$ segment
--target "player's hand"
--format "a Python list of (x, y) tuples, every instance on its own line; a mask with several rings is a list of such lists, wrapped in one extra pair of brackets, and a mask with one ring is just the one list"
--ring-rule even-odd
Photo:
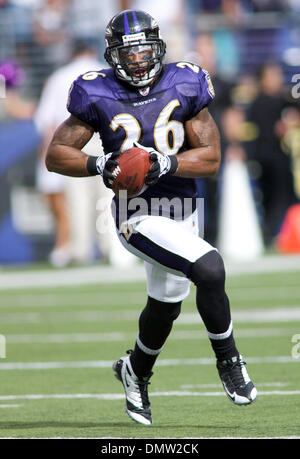
[(160, 177), (169, 173), (171, 168), (171, 161), (169, 156), (161, 154), (161, 153), (155, 151), (155, 152), (150, 153), (150, 158), (153, 163), (145, 179), (145, 183), (150, 186), (156, 184)]
[(118, 163), (117, 159), (120, 157), (121, 153), (120, 151), (116, 151), (108, 154), (104, 156), (98, 158), (97, 164), (97, 168), (100, 175), (102, 175), (104, 183), (108, 188), (112, 188), (113, 186), (113, 182), (116, 175), (115, 168), (118, 167)]
[(150, 147), (145, 147), (136, 142), (135, 141), (134, 146), (141, 148), (149, 152), (150, 158), (153, 163), (147, 175), (146, 176), (145, 181), (146, 185), (151, 186), (157, 183), (160, 177), (167, 174), (172, 174), (176, 171), (178, 163), (177, 162), (177, 158), (175, 156), (171, 156), (165, 155), (161, 153)]

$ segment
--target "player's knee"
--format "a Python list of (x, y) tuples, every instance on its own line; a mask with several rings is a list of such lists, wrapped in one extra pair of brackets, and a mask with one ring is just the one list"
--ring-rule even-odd
[(181, 308), (181, 302), (176, 302), (178, 303), (173, 303), (171, 307), (171, 310), (169, 315), (170, 319), (172, 322), (176, 320), (180, 314)]
[(193, 265), (191, 271), (190, 277), (196, 286), (205, 286), (209, 288), (213, 288), (217, 286), (223, 285), (225, 281), (225, 270), (223, 260), (219, 253), (217, 251), (213, 250), (197, 260)]
[(168, 303), (159, 301), (154, 299), (150, 297), (148, 297), (148, 302), (147, 307), (151, 308), (152, 312), (152, 313), (156, 314), (159, 319), (163, 322), (167, 323), (171, 323), (178, 318), (179, 314), (180, 316), (181, 306), (182, 302)]

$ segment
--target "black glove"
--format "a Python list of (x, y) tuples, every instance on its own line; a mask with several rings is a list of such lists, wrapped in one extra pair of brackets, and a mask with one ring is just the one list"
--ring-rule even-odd
[(157, 155), (154, 153), (153, 152), (150, 156), (150, 160), (153, 162), (147, 175), (146, 176), (145, 181), (146, 185), (152, 186), (152, 185), (156, 184), (159, 179), (161, 170), (160, 165), (158, 161)]

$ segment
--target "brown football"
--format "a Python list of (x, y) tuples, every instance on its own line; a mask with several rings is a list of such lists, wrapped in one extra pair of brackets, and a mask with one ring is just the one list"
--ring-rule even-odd
[(127, 197), (131, 197), (139, 194), (145, 185), (145, 178), (152, 164), (149, 153), (141, 148), (134, 147), (122, 152), (121, 156), (117, 159), (118, 165), (113, 171), (116, 175), (113, 184), (113, 191), (117, 196), (121, 190), (127, 190)]

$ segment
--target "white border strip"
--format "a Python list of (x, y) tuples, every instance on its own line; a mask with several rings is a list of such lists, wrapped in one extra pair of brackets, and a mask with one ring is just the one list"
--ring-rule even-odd
[[(195, 439), (193, 440), (209, 439), (213, 439), (217, 440), (228, 439), (236, 440), (243, 439), (247, 440), (254, 439), (300, 439), (300, 436), (291, 436), (263, 437), (265, 436), (259, 437), (223, 437), (183, 437), (180, 439), (184, 440)], [(115, 440), (116, 439), (124, 440), (124, 438), (134, 440), (140, 437), (106, 437), (108, 436), (102, 437), (71, 437), (67, 436), (63, 437), (61, 436), (59, 437), (26, 437), (26, 439), (37, 439), (41, 440), (58, 439), (88, 439), (98, 440), (109, 439)], [(172, 439), (178, 437), (155, 437), (148, 440), (151, 441), (157, 439)], [(21, 437), (14, 437), (0, 437), (2, 439), (18, 439)]]

